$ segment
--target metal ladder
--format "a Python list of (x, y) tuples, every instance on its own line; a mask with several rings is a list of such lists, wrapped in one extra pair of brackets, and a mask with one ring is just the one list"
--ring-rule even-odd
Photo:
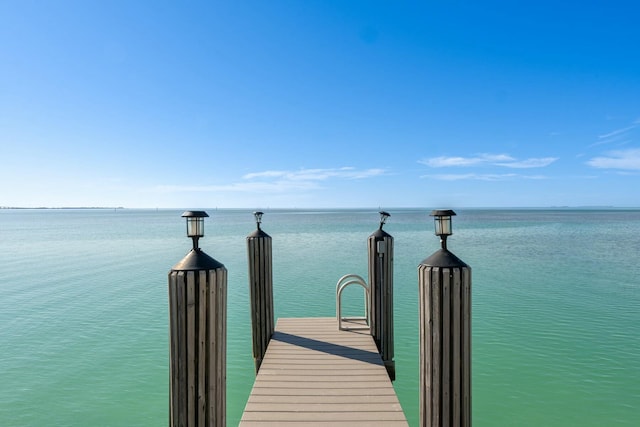
[[(356, 274), (348, 274), (341, 277), (338, 281), (336, 287), (336, 314), (339, 330), (364, 329), (368, 329), (370, 325), (369, 288), (366, 281), (360, 276)], [(365, 291), (364, 299), (365, 315), (357, 317), (342, 317), (342, 303), (341, 299), (343, 290), (347, 287), (355, 284), (362, 286)], [(343, 322), (354, 322), (358, 326), (348, 327), (343, 326)]]

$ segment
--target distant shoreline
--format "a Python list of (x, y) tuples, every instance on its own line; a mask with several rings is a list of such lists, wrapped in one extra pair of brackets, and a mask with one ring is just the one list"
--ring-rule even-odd
[[(581, 206), (566, 206), (512, 207), (476, 207), (472, 206), (462, 207), (454, 207), (455, 210), (498, 210), (531, 211), (542, 210), (561, 211), (582, 210), (586, 211), (593, 210), (639, 210), (640, 206), (636, 207), (632, 206), (594, 205), (585, 205)], [(44, 206), (35, 207), (15, 206), (0, 206), (0, 210), (126, 210), (174, 210), (187, 209), (178, 207), (166, 208), (126, 208), (122, 206), (115, 207), (101, 206), (62, 206), (58, 207)], [(265, 210), (273, 212), (284, 211), (348, 211), (371, 210), (380, 210), (380, 208), (368, 207), (305, 207), (307, 208), (297, 207), (288, 208), (280, 207), (274, 208), (265, 208)], [(433, 209), (432, 207), (386, 207), (387, 210), (428, 210)], [(251, 208), (210, 208), (203, 208), (207, 210), (221, 211), (252, 210)]]
[(20, 207), (4, 206), (0, 206), (0, 209), (24, 210), (83, 210), (92, 210), (99, 209), (103, 210), (126, 209), (123, 207)]

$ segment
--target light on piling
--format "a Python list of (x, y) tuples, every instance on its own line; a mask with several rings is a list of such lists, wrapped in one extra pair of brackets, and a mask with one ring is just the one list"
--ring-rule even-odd
[(181, 216), (186, 218), (187, 232), (187, 236), (192, 238), (193, 242), (193, 249), (198, 249), (198, 239), (204, 236), (204, 218), (210, 216), (204, 211), (185, 211)]
[(262, 221), (262, 217), (264, 213), (260, 211), (257, 211), (253, 212), (253, 216), (254, 215), (258, 231), (259, 229), (260, 231), (260, 225)]
[(434, 217), (435, 235), (439, 236), (441, 240), (442, 248), (446, 250), (446, 241), (448, 236), (452, 235), (452, 219), (451, 217), (457, 214), (452, 210), (433, 210), (430, 215)]
[(387, 212), (385, 211), (381, 211), (379, 212), (380, 216), (380, 229), (381, 231), (383, 227), (386, 222), (387, 218), (391, 215)]

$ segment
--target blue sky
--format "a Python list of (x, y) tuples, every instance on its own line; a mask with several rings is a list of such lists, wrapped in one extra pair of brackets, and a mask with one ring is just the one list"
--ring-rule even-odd
[(435, 207), (640, 206), (640, 35), (640, 5), (633, 1), (353, 1), (59, 1), (0, 0), (0, 206), (100, 206), (196, 208), (227, 207)]

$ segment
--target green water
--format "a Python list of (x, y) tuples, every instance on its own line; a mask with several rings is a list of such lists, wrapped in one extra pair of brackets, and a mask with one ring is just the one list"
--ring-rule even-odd
[[(190, 248), (180, 210), (0, 210), (0, 426), (162, 426), (168, 422), (168, 371), (167, 272)], [(448, 247), (473, 268), (473, 421), (475, 426), (567, 426), (640, 425), (640, 210), (468, 210), (460, 209), (454, 220), (454, 232)], [(334, 316), (336, 280), (345, 273), (367, 274), (366, 238), (377, 228), (377, 210), (349, 210), (341, 211), (266, 211), (262, 227), (273, 237), (275, 317)], [(251, 213), (243, 210), (210, 210), (201, 247), (228, 268), (228, 425), (237, 425), (254, 379), (251, 345), (245, 238), (255, 227)], [(411, 425), (417, 425), (418, 349), (417, 264), (439, 247), (427, 210), (388, 210), (392, 215), (384, 229), (395, 238), (395, 345), (397, 376), (395, 387)], [(348, 309), (357, 313), (363, 296), (356, 290), (346, 295)]]

